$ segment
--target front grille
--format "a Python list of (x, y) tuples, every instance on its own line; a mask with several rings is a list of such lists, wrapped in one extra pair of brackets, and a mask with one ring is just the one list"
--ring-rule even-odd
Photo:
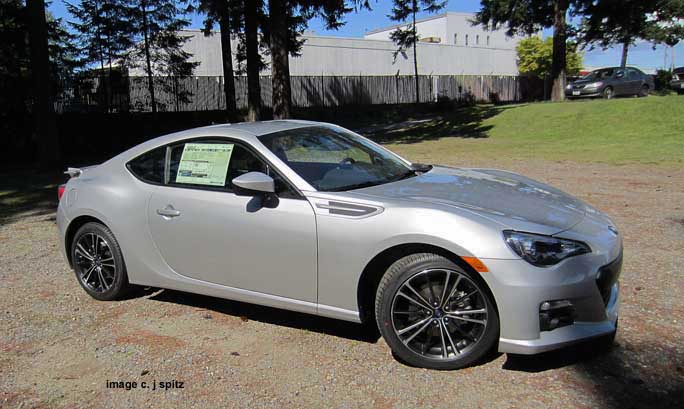
[(578, 89), (582, 89), (586, 86), (584, 85), (573, 85), (573, 89), (580, 90)]
[(618, 257), (610, 263), (601, 267), (597, 275), (596, 282), (601, 295), (606, 307), (610, 299), (611, 291), (612, 287), (618, 280), (621, 272), (623, 259), (622, 250)]

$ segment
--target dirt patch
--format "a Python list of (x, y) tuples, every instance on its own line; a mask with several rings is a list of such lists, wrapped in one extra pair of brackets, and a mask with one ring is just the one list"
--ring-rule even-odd
[(115, 340), (116, 344), (122, 344), (139, 345), (168, 350), (180, 348), (186, 344), (179, 339), (171, 336), (161, 335), (145, 330), (139, 330), (123, 336), (117, 336)]
[[(354, 324), (213, 298), (168, 291), (145, 292), (137, 298), (113, 303), (93, 301), (83, 292), (56, 247), (54, 214), (16, 213), (0, 221), (0, 399), (1, 407), (272, 407), (519, 407), (652, 408), (684, 406), (684, 267), (684, 234), (684, 170), (636, 165), (618, 166), (541, 161), (481, 160), (456, 155), (446, 165), (508, 169), (551, 184), (586, 201), (612, 216), (625, 238), (625, 262), (621, 282), (622, 307), (616, 348), (606, 355), (577, 347), (534, 357), (524, 357), (495, 354), (480, 365), (460, 371), (442, 372), (407, 367), (393, 358), (386, 343)], [(108, 379), (141, 382), (183, 380), (184, 388), (162, 390), (125, 390), (106, 388)], [(429, 156), (414, 152), (406, 156), (418, 162), (429, 162)]]

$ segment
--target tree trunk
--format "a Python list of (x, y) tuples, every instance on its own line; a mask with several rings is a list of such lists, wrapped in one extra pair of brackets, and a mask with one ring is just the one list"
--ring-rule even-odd
[(412, 15), (413, 21), (413, 34), (414, 38), (413, 47), (414, 71), (415, 89), (415, 102), (416, 104), (420, 103), (419, 76), (418, 75), (417, 49), (417, 45), (418, 39), (416, 23), (417, 0), (413, 0), (413, 11)]
[(228, 0), (219, 1), (219, 14), (220, 12), (219, 24), (221, 32), (221, 37), (222, 59), (224, 79), (224, 91), (226, 103), (226, 112), (228, 121), (234, 121), (236, 118), (236, 111), (235, 88), (233, 67), (232, 60), (230, 17), (230, 11), (228, 5)]
[(248, 87), (248, 121), (257, 121), (261, 119), (261, 101), (259, 55), (258, 32), (257, 33), (258, 23), (258, 0), (246, 0), (245, 5), (245, 31), (246, 43), (247, 65)]
[(150, 94), (151, 107), (153, 113), (157, 113), (157, 108), (154, 90), (153, 75), (151, 64), (151, 57), (149, 39), (148, 32), (149, 28), (148, 26), (147, 17), (146, 2), (142, 0), (141, 5), (144, 40), (144, 48), (146, 63), (146, 71), (148, 82), (148, 90)]
[(569, 5), (567, 0), (555, 0), (554, 5), (554, 23), (552, 69), (551, 73), (552, 83), (552, 88), (551, 97), (552, 101), (564, 101), (564, 92), (566, 80), (566, 55), (567, 39), (566, 16)]
[(624, 69), (626, 67), (628, 54), (628, 50), (630, 43), (630, 42), (627, 38), (623, 43), (623, 47), (622, 51), (621, 62), (620, 67)]
[(270, 44), (271, 57), (272, 93), (273, 115), (275, 119), (286, 119), (291, 117), (291, 87), (289, 69), (289, 53), (287, 41), (288, 36), (287, 17), (288, 13), (286, 0), (269, 0)]
[(44, 0), (27, 0), (27, 9), (29, 17), (29, 40), (33, 88), (35, 102), (33, 110), (35, 121), (35, 132), (38, 138), (40, 164), (44, 167), (49, 167), (57, 164), (60, 158), (59, 142), (56, 126), (56, 119), (53, 102), (52, 87), (50, 76), (47, 25)]

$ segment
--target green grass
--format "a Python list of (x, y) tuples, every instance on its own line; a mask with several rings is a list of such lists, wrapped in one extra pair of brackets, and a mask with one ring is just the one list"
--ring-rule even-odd
[[(488, 158), (504, 157), (518, 159), (566, 160), (580, 162), (598, 162), (612, 164), (655, 164), (667, 166), (681, 166), (684, 162), (684, 96), (668, 96), (651, 96), (647, 98), (629, 98), (553, 103), (539, 103), (504, 106), (482, 106), (457, 108), (426, 121), (387, 131), (381, 130), (368, 134), (374, 139), (386, 144), (392, 149), (409, 157), (416, 153), (421, 157), (429, 156), (436, 163), (455, 155)], [(394, 119), (405, 121), (407, 117)]]

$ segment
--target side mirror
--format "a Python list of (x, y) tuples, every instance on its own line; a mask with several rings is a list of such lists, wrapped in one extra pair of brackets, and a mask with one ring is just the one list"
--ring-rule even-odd
[(233, 179), (232, 184), (241, 189), (252, 192), (269, 193), (275, 193), (274, 179), (269, 176), (261, 172), (249, 172)]

